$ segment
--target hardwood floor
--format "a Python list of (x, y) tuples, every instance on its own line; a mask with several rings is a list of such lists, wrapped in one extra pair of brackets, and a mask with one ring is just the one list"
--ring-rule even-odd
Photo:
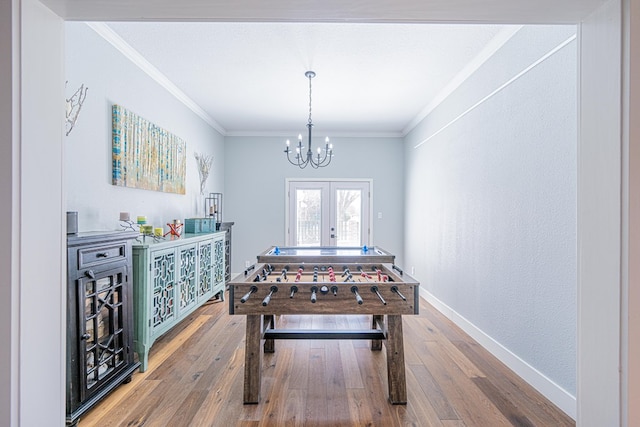
[[(419, 316), (403, 316), (408, 404), (392, 405), (387, 401), (386, 360), (385, 351), (370, 351), (370, 341), (322, 340), (277, 340), (275, 353), (264, 355), (260, 404), (243, 405), (243, 380), (245, 317), (228, 315), (228, 303), (215, 301), (206, 304), (157, 341), (151, 349), (148, 370), (144, 373), (136, 372), (129, 384), (122, 385), (80, 420), (79, 427), (102, 426), (421, 426), (459, 427), (464, 426), (574, 426), (575, 422), (498, 361), (422, 299)], [(306, 328), (344, 328), (365, 329), (370, 327), (370, 316), (318, 316), (288, 315), (279, 317), (278, 326)]]

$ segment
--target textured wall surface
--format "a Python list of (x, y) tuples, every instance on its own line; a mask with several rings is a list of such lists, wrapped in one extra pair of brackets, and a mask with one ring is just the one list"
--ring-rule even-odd
[[(495, 342), (535, 373), (574, 397), (576, 389), (576, 161), (577, 142), (576, 41), (570, 39), (575, 33), (575, 27), (524, 27), (428, 116), (406, 139), (405, 259), (407, 267), (413, 267), (422, 287), (480, 334)], [(565, 46), (528, 69), (565, 41)]]
[[(288, 163), (283, 152), (285, 138), (269, 137), (226, 137), (225, 160), (227, 171), (225, 177), (225, 220), (234, 221), (232, 271), (239, 272), (243, 270), (245, 261), (255, 262), (256, 255), (272, 245), (283, 245), (285, 241), (285, 182), (286, 178), (327, 180), (332, 179), (372, 179), (373, 218), (371, 223), (373, 243), (396, 255), (396, 261), (402, 266), (403, 233), (403, 147), (401, 138), (344, 138), (336, 136), (332, 138), (335, 156), (330, 166), (316, 170), (308, 168), (302, 170)], [(382, 211), (382, 219), (376, 215)]]
[[(213, 155), (213, 163), (206, 187), (207, 192), (222, 192), (224, 184), (224, 141), (222, 136), (89, 27), (82, 23), (67, 22), (65, 26), (66, 96), (70, 96), (83, 82), (88, 89), (86, 100), (74, 129), (65, 140), (65, 178), (67, 193), (67, 210), (78, 211), (79, 231), (114, 229), (118, 227), (119, 212), (129, 212), (134, 220), (137, 215), (146, 215), (149, 223), (168, 229), (166, 223), (175, 218), (181, 219), (204, 215), (204, 196), (200, 196), (200, 181), (194, 152)], [(182, 195), (112, 186), (111, 140), (112, 134), (111, 106), (118, 104), (185, 140), (187, 148), (186, 195)]]

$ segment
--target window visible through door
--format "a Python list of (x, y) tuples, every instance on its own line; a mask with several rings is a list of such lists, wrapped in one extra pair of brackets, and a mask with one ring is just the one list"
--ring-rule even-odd
[(370, 181), (288, 181), (288, 207), (287, 244), (291, 246), (328, 246), (351, 247), (369, 244), (370, 234), (370, 213), (371, 209), (370, 190)]

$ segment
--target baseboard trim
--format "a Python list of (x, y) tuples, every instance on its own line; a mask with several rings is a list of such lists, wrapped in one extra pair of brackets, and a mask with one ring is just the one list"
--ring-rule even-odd
[(548, 399), (569, 416), (575, 420), (577, 415), (577, 399), (509, 350), (445, 304), (421, 287), (420, 295), (435, 308), (459, 327), (514, 372)]

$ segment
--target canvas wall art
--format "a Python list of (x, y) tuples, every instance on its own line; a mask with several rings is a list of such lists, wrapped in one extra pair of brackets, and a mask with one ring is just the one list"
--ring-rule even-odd
[(113, 105), (112, 112), (112, 185), (181, 194), (185, 194), (186, 156), (186, 142), (175, 135), (128, 110), (118, 105)]

